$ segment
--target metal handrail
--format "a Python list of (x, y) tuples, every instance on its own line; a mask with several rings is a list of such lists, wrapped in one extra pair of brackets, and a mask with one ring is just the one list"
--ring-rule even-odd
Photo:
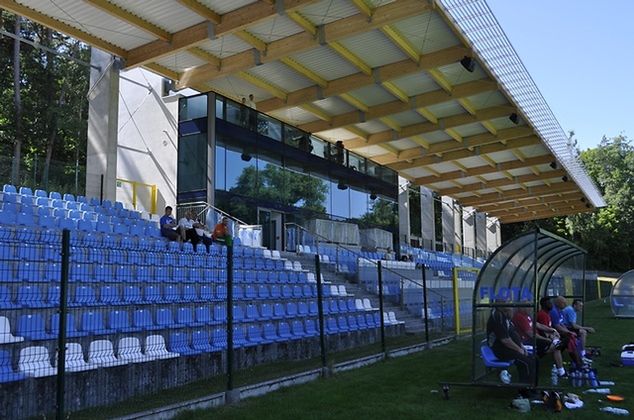
[(218, 212), (223, 216), (225, 216), (237, 222), (241, 225), (248, 226), (260, 226), (258, 225), (250, 225), (236, 217), (231, 215), (228, 213), (210, 204), (205, 201), (198, 201), (200, 202), (187, 203), (186, 205), (192, 207), (202, 205), (206, 207), (195, 215), (199, 217), (209, 209), (212, 209)]
[[(342, 245), (333, 242), (327, 238), (322, 235), (312, 232), (302, 226), (292, 222), (288, 222), (290, 223), (285, 223), (285, 231), (287, 226), (295, 226), (300, 229), (316, 237), (321, 238), (327, 243), (331, 243), (335, 245), (335, 247), (339, 247), (353, 254), (359, 258), (361, 258), (377, 266), (378, 268), (378, 262), (372, 260), (365, 257), (359, 253)], [(413, 283), (422, 288), (424, 286), (416, 280), (410, 278), (381, 265), (381, 270), (386, 270), (403, 278)], [(433, 290), (427, 290), (430, 292), (443, 298), (443, 295)]]

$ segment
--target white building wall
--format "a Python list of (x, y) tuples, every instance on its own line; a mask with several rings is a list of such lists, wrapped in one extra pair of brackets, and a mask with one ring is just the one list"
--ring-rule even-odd
[[(161, 97), (163, 78), (143, 69), (134, 69), (121, 73), (119, 100), (117, 163), (117, 178), (148, 184), (157, 185), (157, 212), (162, 214), (162, 209), (167, 205), (176, 206), (176, 195), (177, 140), (178, 97), (195, 92), (193, 90), (166, 97)], [(132, 203), (132, 193), (130, 185), (125, 183), (117, 183), (117, 200), (126, 203)], [(140, 187), (136, 190), (138, 194), (137, 209), (149, 211), (149, 188)]]
[(494, 252), (501, 244), (501, 238), (500, 223), (497, 218), (493, 218), (487, 217), (486, 244), (488, 253)]
[(475, 240), (475, 209), (472, 207), (464, 207), (462, 219), (463, 219), (463, 253), (471, 256), (475, 256), (475, 249), (476, 245)]
[(487, 247), (487, 234), (486, 232), (487, 228), (486, 226), (487, 222), (486, 218), (486, 214), (481, 212), (475, 212), (475, 226), (476, 248), (476, 253), (478, 256), (482, 256), (486, 255)]
[(405, 178), (398, 176), (398, 206), (399, 228), (399, 243), (410, 245), (410, 223), (409, 200), (409, 181)]
[(451, 197), (443, 196), (441, 197), (442, 205), (442, 227), (443, 247), (446, 252), (453, 252), (454, 248), (455, 235), (454, 218), (454, 201)]
[(432, 250), (434, 249), (435, 239), (435, 232), (434, 203), (433, 194), (430, 189), (421, 186), (420, 189), (421, 215), (422, 244), (424, 248)]

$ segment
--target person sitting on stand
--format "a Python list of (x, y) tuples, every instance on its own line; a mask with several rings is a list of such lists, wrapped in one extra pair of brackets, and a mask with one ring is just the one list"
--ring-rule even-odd
[(185, 216), (179, 220), (179, 227), (182, 229), (185, 240), (190, 240), (195, 250), (197, 246), (201, 241), (208, 249), (211, 242), (211, 238), (205, 235), (206, 226), (197, 221), (195, 213), (193, 210), (188, 210), (185, 214)]
[(212, 240), (214, 241), (221, 242), (228, 246), (232, 246), (232, 237), (228, 226), (229, 218), (224, 215), (221, 220), (214, 228), (212, 235)]
[(173, 210), (171, 206), (166, 206), (164, 215), (160, 219), (160, 227), (161, 235), (171, 241), (183, 242), (183, 237), (180, 232), (174, 218), (172, 216), (172, 210)]

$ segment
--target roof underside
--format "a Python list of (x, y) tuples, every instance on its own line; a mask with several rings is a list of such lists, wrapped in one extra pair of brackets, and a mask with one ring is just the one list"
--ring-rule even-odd
[[(604, 205), (603, 199), (571, 151), (561, 146), (561, 129), (544, 102), (546, 112), (538, 106), (541, 95), (519, 61), (502, 32), (483, 0), (440, 0), (436, 7), (424, 0), (284, 0), (272, 1), (230, 0), (16, 0), (0, 0), (0, 6), (124, 58), (126, 68), (141, 66), (177, 81), (179, 86), (220, 93), (236, 99), (254, 92), (259, 110), (331, 141), (343, 140), (346, 148), (390, 167), (416, 185), (423, 185), (508, 223), (589, 211)], [(466, 56), (475, 59), (474, 71), (468, 71), (461, 61)]]

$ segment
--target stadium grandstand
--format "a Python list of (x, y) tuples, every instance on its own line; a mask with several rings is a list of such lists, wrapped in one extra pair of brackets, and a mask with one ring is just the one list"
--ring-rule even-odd
[[(137, 0), (0, 0), (0, 7), (91, 45), (88, 135), (84, 196), (6, 184), (0, 196), (0, 417), (22, 418), (101, 407), (226, 374), (228, 391), (233, 391), (232, 372), (278, 362), (320, 358), (325, 369), (327, 355), (374, 345), (385, 354), (387, 340), (429, 344), (431, 339), (453, 337), (471, 323), (473, 284), (486, 258), (501, 245), (500, 224), (592, 211), (606, 204), (484, 0)], [(191, 210), (210, 231), (222, 217), (228, 217), (233, 245), (167, 241), (161, 234), (159, 219), (165, 206), (175, 206), (178, 220)], [(42, 390), (57, 391), (57, 398), (40, 397)]]

